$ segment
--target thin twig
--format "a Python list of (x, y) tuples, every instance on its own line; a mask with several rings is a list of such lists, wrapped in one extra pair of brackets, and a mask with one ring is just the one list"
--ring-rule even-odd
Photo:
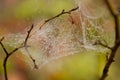
[(112, 7), (111, 2), (110, 4), (109, 0), (105, 0), (106, 6), (107, 4), (108, 9), (113, 17), (115, 22), (115, 31), (116, 32), (115, 35), (116, 33), (115, 38), (117, 41), (119, 38), (119, 25), (118, 14), (115, 14)]
[(112, 6), (111, 6), (109, 1), (107, 0), (105, 0), (106, 6), (107, 4), (108, 9), (113, 17), (115, 22), (115, 43), (114, 47), (113, 47), (109, 58), (106, 64), (105, 65), (104, 69), (103, 70), (102, 76), (101, 76), (100, 80), (105, 80), (108, 75), (108, 72), (110, 67), (112, 63), (113, 61), (114, 63), (114, 58), (116, 54), (118, 48), (120, 44), (119, 34), (119, 30), (118, 27), (119, 29), (118, 15), (115, 14), (112, 9)]
[(5, 80), (8, 80), (8, 78), (7, 74), (8, 76), (7, 71), (7, 65), (6, 67), (9, 57), (19, 49), (23, 47), (21, 47), (17, 48), (12, 51), (9, 53), (6, 49), (3, 43), (1, 42), (4, 40), (4, 36), (0, 41), (0, 44), (4, 51), (6, 55), (3, 63), (4, 72)]
[(28, 39), (33, 28), (34, 27), (33, 24), (32, 25), (28, 31), (27, 30), (27, 35), (24, 42), (24, 46), (26, 46)]
[(8, 52), (2, 42), (4, 39), (4, 37), (2, 37), (0, 41), (0, 45), (1, 45), (6, 55), (8, 55)]
[(93, 45), (100, 45), (111, 50), (112, 50), (112, 47), (110, 47), (106, 44), (104, 44), (100, 41), (96, 41)]
[[(79, 7), (78, 6), (68, 11), (65, 11), (63, 8), (62, 12), (57, 15), (45, 20), (43, 22), (42, 21), (38, 27), (40, 29), (46, 24), (50, 21), (65, 14), (70, 14), (74, 11), (76, 11)], [(30, 37), (37, 32), (36, 31), (36, 30), (32, 32), (29, 36)]]
[(72, 9), (68, 11), (65, 11), (63, 8), (62, 12), (57, 15), (46, 20), (44, 22), (40, 27), (39, 29), (40, 29), (48, 22), (62, 15), (67, 14), (71, 14), (71, 12), (75, 11), (80, 7), (76, 6), (78, 7)]
[[(24, 42), (17, 48), (16, 48), (10, 52), (9, 53), (2, 42), (4, 38), (3, 36), (0, 40), (0, 44), (2, 47), (6, 55), (6, 56), (3, 63), (4, 71), (5, 80), (8, 80), (7, 68), (7, 64), (8, 60), (13, 53), (14, 53), (21, 48), (25, 47), (26, 50), (29, 56), (33, 62), (34, 63), (34, 67), (37, 68), (38, 68), (35, 62), (35, 59), (33, 59), (28, 50), (28, 44), (27, 46), (28, 39), (29, 39), (31, 35), (30, 34), (33, 28), (33, 24), (29, 30), (28, 29), (27, 35)], [(79, 7), (75, 7), (77, 8), (74, 8), (68, 11), (63, 10), (61, 13), (51, 18), (44, 21), (43, 25), (40, 26), (40, 29), (48, 22), (64, 14), (69, 14), (73, 11), (77, 10)]]
[(3, 63), (4, 71), (5, 80), (8, 80), (7, 71), (7, 70), (6, 66), (8, 57), (8, 53), (2, 42), (4, 39), (4, 38), (3, 36), (0, 40), (0, 44), (2, 47), (6, 55), (6, 56)]
[[(33, 24), (30, 29), (29, 28), (28, 33), (25, 39), (25, 40), (21, 45), (10, 52), (9, 53), (2, 42), (4, 39), (4, 38), (3, 36), (0, 40), (0, 44), (6, 55), (3, 63), (4, 73), (5, 80), (8, 80), (7, 68), (7, 64), (8, 60), (12, 54), (19, 50), (19, 49), (24, 47), (27, 48), (27, 42), (30, 34), (33, 28)], [(32, 59), (34, 63), (35, 61), (35, 59), (34, 61), (32, 57)], [(29, 57), (31, 58), (32, 56)]]
[(34, 26), (33, 23), (31, 27), (27, 32), (27, 35), (25, 39), (24, 45), (25, 49), (28, 54), (28, 55), (32, 61), (34, 65), (34, 68), (37, 69), (38, 69), (38, 67), (35, 60), (31, 55), (28, 49), (28, 44), (27, 46), (28, 38), (30, 38), (30, 34)]
[(9, 55), (11, 55), (21, 48), (25, 47), (23, 46), (19, 46), (21, 47), (16, 48), (9, 53)]
[[(33, 62), (34, 64), (34, 68), (37, 69), (38, 69), (38, 67), (36, 63), (35, 64), (35, 60), (31, 55), (29, 51), (27, 45), (28, 47), (27, 42), (29, 37), (30, 38), (34, 33), (30, 35), (31, 32), (33, 28), (33, 25), (32, 25), (30, 30), (29, 30), (26, 38), (24, 43), (25, 49), (27, 52), (29, 56)], [(72, 14), (70, 13), (78, 9), (80, 7), (75, 7), (77, 8), (74, 8), (68, 11), (65, 11), (63, 8), (62, 12), (57, 15), (46, 20), (44, 22), (40, 27), (39, 29), (41, 29), (45, 24), (54, 19), (64, 14)]]
[(55, 16), (50, 18), (50, 19), (45, 20), (45, 23), (47, 23), (47, 22), (56, 18), (64, 14), (69, 14), (73, 11), (77, 10), (79, 7), (75, 7), (77, 8), (74, 8), (68, 11), (65, 11), (63, 8), (62, 12)]
[(27, 47), (25, 47), (25, 49), (28, 54), (28, 55), (32, 61), (34, 65), (34, 69), (38, 69), (38, 65), (37, 65), (35, 60), (31, 55)]
[(0, 42), (2, 42), (4, 38), (3, 36), (0, 40)]

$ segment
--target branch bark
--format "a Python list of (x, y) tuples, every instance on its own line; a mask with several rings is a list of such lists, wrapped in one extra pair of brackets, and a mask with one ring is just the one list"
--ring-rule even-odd
[[(15, 52), (18, 51), (20, 48), (22, 48), (26, 46), (27, 41), (29, 37), (29, 35), (32, 29), (33, 29), (33, 26), (31, 26), (30, 30), (29, 30), (24, 42), (23, 42), (23, 44), (20, 45), (19, 47), (18, 47), (13, 50), (11, 52), (8, 52), (4, 45), (2, 42), (4, 40), (4, 37), (3, 37), (0, 39), (0, 44), (5, 53), (5, 57), (3, 62), (3, 68), (4, 68), (4, 78), (5, 78), (5, 80), (8, 80), (8, 73), (7, 73), (7, 63), (9, 58), (11, 57), (12, 54), (14, 54)], [(24, 44), (24, 45), (23, 45)]]
[[(24, 41), (21, 45), (10, 52), (9, 53), (2, 42), (4, 39), (4, 38), (3, 36), (0, 40), (0, 44), (5, 53), (6, 56), (5, 56), (3, 64), (4, 72), (4, 76), (5, 80), (8, 80), (7, 65), (8, 59), (10, 58), (12, 54), (13, 54), (21, 48), (25, 48), (25, 49), (27, 52), (30, 58), (33, 62), (34, 64), (34, 68), (38, 69), (36, 68), (38, 68), (36, 62), (35, 64), (35, 60), (31, 55), (28, 49), (29, 46), (27, 44), (28, 40), (31, 36), (32, 35), (31, 32), (34, 26), (32, 25), (30, 29), (28, 30), (27, 35)], [(71, 12), (76, 10), (80, 7), (75, 7), (77, 8), (74, 8), (68, 11), (62, 10), (63, 11), (59, 14), (44, 21), (44, 23), (40, 26), (39, 30), (40, 29), (48, 22), (64, 14), (71, 14)], [(31, 34), (31, 35), (30, 36), (30, 34)]]
[(29, 45), (27, 45), (28, 40), (30, 36), (30, 34), (34, 26), (33, 23), (31, 27), (29, 31), (28, 29), (27, 35), (25, 39), (25, 42), (23, 43), (26, 51), (28, 54), (28, 55), (32, 61), (34, 65), (34, 68), (37, 69), (38, 69), (38, 67), (35, 61), (35, 60), (31, 55), (28, 49)]
[(2, 42), (3, 39), (4, 41), (4, 39), (3, 37), (0, 41), (0, 45), (1, 45), (6, 55), (4, 59), (3, 66), (4, 70), (4, 74), (5, 80), (8, 80), (7, 68), (7, 64), (8, 60), (12, 54), (16, 52), (16, 51), (21, 48), (23, 47), (16, 48), (12, 51), (9, 53)]
[(57, 15), (50, 18), (44, 21), (42, 25), (41, 25), (39, 29), (40, 29), (48, 22), (62, 15), (67, 14), (71, 14), (71, 12), (76, 11), (79, 7), (78, 6), (68, 11), (65, 11), (63, 8), (62, 12)]
[(101, 80), (105, 80), (108, 75), (109, 69), (111, 65), (114, 61), (115, 56), (118, 48), (119, 48), (120, 44), (119, 33), (119, 24), (118, 19), (119, 21), (118, 16), (118, 15), (113, 12), (112, 7), (109, 1), (107, 0), (105, 0), (106, 6), (107, 4), (108, 9), (113, 17), (115, 22), (115, 41), (114, 46), (115, 47), (111, 48), (111, 53), (109, 58), (108, 59), (107, 63), (106, 63), (104, 68), (103, 71), (102, 75), (100, 79)]

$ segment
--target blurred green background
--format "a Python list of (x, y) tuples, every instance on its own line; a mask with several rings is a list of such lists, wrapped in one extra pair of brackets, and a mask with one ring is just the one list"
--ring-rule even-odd
[[(85, 52), (78, 54), (73, 55), (61, 58), (54, 61), (48, 62), (50, 63), (44, 66), (39, 70), (34, 70), (29, 67), (23, 60), (24, 56), (18, 52), (13, 55), (9, 60), (8, 64), (9, 80), (98, 80), (102, 72), (102, 70), (106, 61), (106, 58), (105, 53), (98, 53), (94, 51), (85, 51)], [(74, 0), (0, 0), (0, 36), (5, 35), (11, 33), (16, 33), (24, 30), (24, 28), (29, 26), (33, 23), (38, 20), (38, 21), (45, 18), (48, 18), (57, 14), (61, 12), (63, 9), (68, 10), (74, 7)], [(115, 58), (115, 62), (111, 65), (109, 73), (109, 75), (107, 78), (107, 80), (119, 80), (120, 70), (120, 53), (119, 55), (120, 50), (120, 49), (119, 49)], [(3, 69), (2, 64), (5, 55), (3, 51), (0, 46), (0, 80), (4, 80), (3, 77)]]

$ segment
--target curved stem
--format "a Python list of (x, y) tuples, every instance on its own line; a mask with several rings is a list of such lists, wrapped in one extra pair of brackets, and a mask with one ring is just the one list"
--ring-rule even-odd
[(119, 28), (118, 30), (119, 26), (118, 15), (117, 15), (113, 12), (112, 7), (109, 1), (110, 0), (105, 0), (106, 6), (107, 4), (108, 9), (113, 17), (115, 22), (115, 44), (113, 48), (110, 50), (112, 50), (109, 58), (108, 59), (107, 63), (106, 63), (104, 68), (103, 71), (102, 75), (100, 79), (101, 80), (105, 80), (108, 75), (108, 72), (111, 65), (114, 61), (115, 56), (118, 48), (119, 48), (120, 44), (119, 33)]

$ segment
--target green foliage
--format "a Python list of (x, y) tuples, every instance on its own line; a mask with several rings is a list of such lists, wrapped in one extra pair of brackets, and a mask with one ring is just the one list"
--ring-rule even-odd
[(16, 17), (23, 18), (32, 17), (36, 17), (34, 16), (39, 17), (40, 15), (40, 18), (44, 16), (44, 17), (56, 15), (56, 14), (60, 13), (63, 9), (67, 10), (73, 7), (72, 1), (73, 2), (72, 0), (49, 0), (51, 1), (43, 0), (27, 0), (22, 2), (15, 8), (15, 13)]

